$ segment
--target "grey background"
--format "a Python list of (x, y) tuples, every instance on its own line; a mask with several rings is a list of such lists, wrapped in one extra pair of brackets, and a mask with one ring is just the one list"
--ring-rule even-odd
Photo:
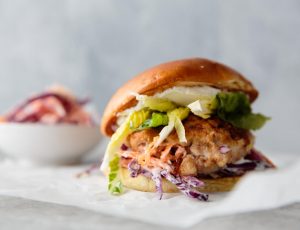
[(257, 133), (257, 146), (272, 152), (297, 152), (300, 148), (298, 129), (300, 125), (299, 113), (300, 85), (300, 0), (277, 1), (271, 0), (254, 0), (248, 1), (230, 0), (224, 1), (162, 0), (88, 0), (84, 1), (76, 0), (32, 0), (26, 1), (0, 0), (0, 111), (4, 112), (21, 99), (54, 83), (64, 84), (80, 95), (91, 95), (96, 103), (98, 111), (102, 112), (106, 103), (115, 90), (130, 78), (145, 69), (161, 62), (188, 57), (200, 56), (218, 60), (236, 68), (250, 79), (261, 92), (260, 98), (254, 105), (255, 110), (272, 116), (272, 121), (262, 130)]

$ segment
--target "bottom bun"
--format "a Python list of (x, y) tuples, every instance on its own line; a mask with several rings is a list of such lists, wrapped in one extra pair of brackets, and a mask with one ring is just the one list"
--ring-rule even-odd
[[(141, 174), (134, 178), (130, 176), (129, 170), (125, 168), (121, 168), (120, 173), (121, 180), (124, 186), (130, 189), (146, 192), (156, 192), (154, 181), (150, 178), (146, 177)], [(228, 177), (213, 179), (201, 179), (205, 184), (205, 186), (196, 189), (202, 192), (210, 193), (215, 192), (224, 192), (232, 190), (241, 177), (237, 176), (235, 177)], [(168, 193), (174, 193), (179, 191), (175, 185), (163, 178), (162, 183), (163, 192)]]

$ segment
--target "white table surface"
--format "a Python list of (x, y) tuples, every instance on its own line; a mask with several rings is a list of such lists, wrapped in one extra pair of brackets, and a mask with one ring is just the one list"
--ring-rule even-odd
[[(64, 230), (103, 229), (107, 230), (112, 229), (119, 229), (126, 230), (141, 229), (145, 230), (152, 229), (168, 229), (170, 228), (151, 225), (136, 221), (122, 219), (109, 216), (71, 206), (67, 206), (35, 201), (12, 197), (0, 196), (0, 230), (32, 230), (49, 229)], [(300, 223), (300, 203), (296, 203), (280, 208), (270, 210), (241, 214), (215, 218), (205, 220), (190, 229), (223, 229), (221, 230), (241, 229), (245, 230), (252, 229), (265, 229), (276, 230), (289, 229), (287, 230), (299, 229)]]

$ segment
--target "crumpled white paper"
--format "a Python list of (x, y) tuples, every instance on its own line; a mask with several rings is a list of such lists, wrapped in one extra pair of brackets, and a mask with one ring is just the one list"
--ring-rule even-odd
[(145, 193), (134, 191), (126, 191), (122, 196), (112, 196), (107, 193), (105, 177), (98, 175), (93, 175), (86, 177), (77, 178), (76, 175), (82, 171), (85, 167), (40, 167), (20, 164), (7, 160), (0, 162), (0, 195), (16, 196), (35, 200), (75, 206), (115, 216), (134, 219), (160, 225), (183, 227), (189, 227), (199, 222), (205, 218), (236, 213), (250, 211), (272, 208), (295, 202), (300, 201), (300, 180), (298, 180), (300, 173), (300, 163), (299, 159), (291, 164), (287, 164), (285, 167), (272, 171), (248, 174), (232, 193), (210, 194), (210, 202), (202, 202), (191, 199), (180, 194), (164, 194), (163, 200), (158, 200), (157, 195), (152, 193)]

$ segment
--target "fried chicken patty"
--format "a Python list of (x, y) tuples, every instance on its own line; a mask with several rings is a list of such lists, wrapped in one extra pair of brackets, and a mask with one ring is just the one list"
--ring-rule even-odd
[[(216, 118), (204, 119), (190, 114), (183, 122), (185, 128), (187, 143), (179, 143), (177, 135), (174, 130), (163, 143), (154, 150), (156, 152), (154, 156), (161, 159), (164, 163), (164, 155), (168, 154), (175, 155), (180, 149), (180, 161), (171, 160), (165, 161), (165, 163), (176, 164), (177, 172), (181, 175), (185, 176), (188, 175), (207, 174), (212, 173), (227, 166), (227, 164), (236, 162), (244, 157), (249, 152), (252, 147), (254, 139), (253, 135), (247, 130), (236, 128), (229, 123)], [(158, 135), (161, 129), (159, 128), (152, 128), (132, 133), (128, 138), (128, 144), (132, 151), (138, 152), (138, 154), (144, 154), (144, 153), (148, 146), (153, 146), (153, 141)], [(168, 148), (169, 153), (166, 153), (166, 148)]]

